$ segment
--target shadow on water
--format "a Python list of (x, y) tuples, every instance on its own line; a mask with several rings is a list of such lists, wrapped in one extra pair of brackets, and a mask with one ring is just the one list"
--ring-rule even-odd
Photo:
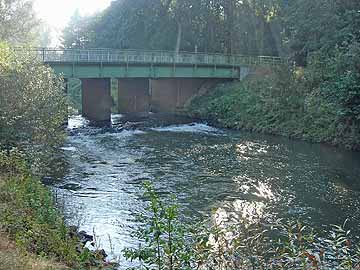
[(145, 180), (151, 180), (162, 196), (176, 194), (183, 210), (190, 218), (208, 216), (216, 209), (218, 214), (234, 215), (243, 219), (251, 220), (255, 214), (273, 219), (281, 217), (298, 219), (319, 229), (327, 229), (322, 225), (340, 224), (348, 217), (354, 233), (359, 233), (357, 226), (360, 220), (360, 154), (322, 145), (289, 140), (285, 138), (236, 131), (217, 129), (192, 119), (168, 115), (151, 114), (147, 116), (133, 116), (113, 115), (111, 128), (90, 127), (82, 117), (72, 117), (69, 123), (69, 136), (66, 145), (62, 149), (68, 168), (57, 178), (61, 179), (50, 184), (62, 199), (69, 223), (76, 223), (78, 218), (83, 221), (81, 228), (90, 232), (94, 229), (103, 241), (102, 245), (109, 250), (108, 235), (112, 238), (116, 253), (120, 254), (124, 247), (136, 246), (138, 243), (130, 237), (130, 233), (136, 228), (135, 213), (143, 210), (146, 204), (142, 197), (142, 185)]

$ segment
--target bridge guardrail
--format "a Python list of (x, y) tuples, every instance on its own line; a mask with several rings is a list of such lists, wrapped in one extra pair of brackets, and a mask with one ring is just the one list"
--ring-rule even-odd
[(109, 63), (140, 64), (152, 64), (199, 65), (222, 66), (234, 66), (247, 65), (251, 66), (256, 65), (269, 65), (273, 66), (278, 65), (285, 61), (281, 57), (265, 56), (226, 55), (218, 54), (195, 53), (185, 52), (151, 51), (123, 50), (101, 49), (50, 49), (44, 48), (42, 49), (33, 49), (40, 61), (47, 62), (53, 62), (86, 63)]

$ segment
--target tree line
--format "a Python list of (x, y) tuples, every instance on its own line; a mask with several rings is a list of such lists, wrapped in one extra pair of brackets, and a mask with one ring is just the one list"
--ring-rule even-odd
[(63, 45), (67, 48), (95, 48), (176, 50), (189, 51), (197, 50), (202, 52), (253, 55), (266, 55), (294, 57), (299, 64), (305, 64), (308, 55), (320, 49), (327, 50), (339, 47), (346, 46), (346, 42), (358, 41), (360, 36), (359, 32), (360, 20), (359, 16), (360, 2), (356, 0), (321, 0), (317, 1), (307, 0), (157, 0), (116, 0), (104, 11), (91, 16), (81, 17), (78, 12), (74, 14), (69, 24), (65, 29), (63, 35)]

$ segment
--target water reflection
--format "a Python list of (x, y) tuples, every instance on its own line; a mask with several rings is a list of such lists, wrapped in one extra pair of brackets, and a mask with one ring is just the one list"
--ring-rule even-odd
[(260, 181), (256, 187), (255, 185), (256, 191), (254, 194), (255, 195), (262, 198), (269, 200), (274, 200), (275, 198), (275, 197), (269, 186), (265, 183), (261, 182)]

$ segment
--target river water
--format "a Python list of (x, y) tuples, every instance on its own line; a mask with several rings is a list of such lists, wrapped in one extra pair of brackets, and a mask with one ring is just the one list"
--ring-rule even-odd
[(64, 208), (68, 223), (76, 225), (90, 233), (95, 232), (100, 242), (100, 246), (110, 251), (109, 235), (115, 255), (120, 255), (123, 248), (137, 246), (137, 241), (131, 238), (130, 234), (136, 227), (135, 215), (147, 206), (142, 197), (142, 182), (150, 179), (161, 196), (176, 194), (183, 211), (189, 218), (207, 216), (217, 211), (227, 215), (234, 213), (244, 219), (250, 220), (255, 216), (267, 216), (275, 218), (295, 218), (320, 230), (325, 230), (329, 224), (341, 224), (346, 218), (350, 218), (349, 226), (355, 234), (359, 234), (360, 208), (360, 154), (323, 145), (290, 140), (286, 138), (219, 129), (193, 120), (153, 115), (150, 119), (132, 118), (128, 119), (120, 115), (113, 115), (114, 129), (104, 129), (87, 127), (85, 120), (78, 116), (72, 117), (69, 122), (70, 135), (63, 150), (67, 165), (67, 169), (59, 179), (51, 184)]

